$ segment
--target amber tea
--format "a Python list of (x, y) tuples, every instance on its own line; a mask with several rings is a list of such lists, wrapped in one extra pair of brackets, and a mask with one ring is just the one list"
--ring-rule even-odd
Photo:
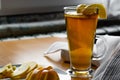
[(88, 70), (91, 65), (91, 61), (93, 46), (94, 39), (96, 30), (97, 20), (97, 15), (92, 16), (88, 16), (88, 17), (83, 15), (79, 15), (71, 13), (67, 13), (69, 14), (65, 14), (66, 23), (67, 29), (68, 41), (69, 43), (70, 55), (72, 67), (73, 69), (82, 70)]

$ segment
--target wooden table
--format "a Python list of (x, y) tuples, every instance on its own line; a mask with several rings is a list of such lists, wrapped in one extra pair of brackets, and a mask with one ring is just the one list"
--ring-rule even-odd
[(44, 57), (44, 53), (48, 48), (49, 46), (50, 48), (50, 45), (57, 41), (66, 41), (66, 39), (64, 38), (51, 37), (47, 37), (45, 38), (40, 38), (20, 40), (6, 41), (1, 41), (0, 44), (0, 65), (4, 65), (9, 63), (16, 64), (20, 64), (24, 62), (31, 61), (35, 61), (40, 64), (43, 65), (55, 65), (49, 61), (49, 60)]
[[(39, 38), (31, 39), (21, 40), (5, 41), (0, 41), (0, 64), (1, 66), (5, 65), (9, 63), (15, 64), (19, 64), (30, 61), (34, 61), (41, 65), (50, 66), (54, 66), (52, 67), (58, 68), (64, 71), (68, 69), (69, 68), (69, 64), (65, 63), (61, 60), (60, 53), (60, 52), (55, 53), (53, 57), (53, 55), (49, 56), (49, 58), (44, 56), (44, 53), (50, 46), (52, 44), (55, 42), (60, 41), (66, 42), (67, 40), (65, 38), (51, 37), (48, 37), (44, 38)], [(60, 75), (60, 80), (89, 80), (87, 79), (73, 79), (75, 78), (71, 79), (67, 77), (69, 76), (65, 75)], [(54, 57), (54, 59), (51, 58)], [(55, 58), (56, 57), (58, 58)]]

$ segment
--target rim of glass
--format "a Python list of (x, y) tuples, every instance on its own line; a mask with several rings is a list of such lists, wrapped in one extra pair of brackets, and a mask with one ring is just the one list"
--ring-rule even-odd
[(67, 6), (63, 8), (65, 9), (63, 10), (75, 10), (77, 6)]

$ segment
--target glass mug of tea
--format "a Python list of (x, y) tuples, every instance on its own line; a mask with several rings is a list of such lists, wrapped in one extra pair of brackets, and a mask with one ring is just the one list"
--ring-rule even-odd
[[(106, 18), (106, 14), (104, 6), (101, 4), (93, 4), (89, 5), (83, 4), (79, 4), (81, 5), (75, 6), (64, 7), (64, 13), (66, 26), (67, 34), (68, 44), (69, 48), (70, 64), (70, 70), (69, 68), (68, 73), (73, 77), (79, 77), (88, 79), (92, 77), (92, 72), (93, 72), (91, 68), (91, 64), (93, 48), (95, 36), (97, 24), (98, 19), (98, 15), (101, 18)], [(101, 12), (102, 10), (102, 14), (100, 14)], [(104, 11), (104, 15), (103, 13)]]

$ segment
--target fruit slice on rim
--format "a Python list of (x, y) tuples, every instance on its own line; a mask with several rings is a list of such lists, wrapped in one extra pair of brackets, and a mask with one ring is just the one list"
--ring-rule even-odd
[(87, 5), (85, 4), (82, 4), (78, 5), (76, 9), (77, 11), (77, 13), (82, 13), (82, 12), (85, 8)]
[(98, 14), (100, 18), (105, 18), (103, 19), (107, 18), (107, 16), (105, 8), (102, 4), (92, 4), (87, 6), (86, 6), (82, 13), (85, 15), (91, 15)]

